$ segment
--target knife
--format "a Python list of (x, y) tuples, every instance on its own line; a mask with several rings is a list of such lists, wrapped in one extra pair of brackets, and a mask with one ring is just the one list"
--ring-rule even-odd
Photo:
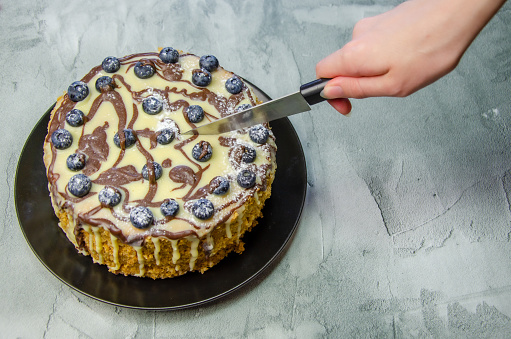
[(248, 108), (239, 112), (192, 129), (180, 134), (193, 134), (197, 133), (206, 135), (219, 134), (263, 123), (310, 110), (310, 106), (326, 100), (319, 95), (330, 79), (323, 78), (312, 81), (301, 86), (298, 92)]

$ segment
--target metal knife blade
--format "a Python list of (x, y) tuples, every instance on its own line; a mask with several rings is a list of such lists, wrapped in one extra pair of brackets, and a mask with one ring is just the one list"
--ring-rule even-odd
[(206, 135), (219, 134), (267, 122), (310, 110), (310, 106), (325, 100), (319, 94), (326, 84), (331, 79), (318, 79), (301, 86), (299, 91), (295, 93), (287, 95), (278, 99), (272, 100), (206, 124), (181, 133), (182, 134), (192, 134), (197, 133)]

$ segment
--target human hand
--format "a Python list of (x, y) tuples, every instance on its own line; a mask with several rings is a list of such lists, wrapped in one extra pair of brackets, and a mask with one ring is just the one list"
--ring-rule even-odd
[(432, 83), (453, 70), (472, 41), (506, 0), (410, 0), (385, 13), (372, 17), (363, 19), (356, 24), (353, 31), (352, 40), (340, 49), (320, 61), (316, 67), (317, 78), (333, 78), (325, 87), (322, 94), (336, 110), (343, 114), (348, 114), (351, 110), (351, 104), (348, 98), (363, 98), (381, 96), (405, 97)]

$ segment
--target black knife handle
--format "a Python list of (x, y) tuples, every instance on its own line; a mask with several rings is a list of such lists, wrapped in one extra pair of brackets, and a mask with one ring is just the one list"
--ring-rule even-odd
[(323, 90), (327, 82), (332, 79), (326, 78), (320, 78), (305, 84), (300, 87), (300, 91), (302, 95), (308, 103), (309, 105), (313, 105), (320, 102), (327, 100), (320, 96), (321, 91)]

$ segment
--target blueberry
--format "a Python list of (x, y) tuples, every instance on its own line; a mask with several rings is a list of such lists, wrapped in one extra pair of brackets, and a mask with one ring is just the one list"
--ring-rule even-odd
[(193, 204), (191, 208), (192, 214), (199, 219), (204, 220), (211, 218), (214, 212), (214, 206), (212, 202), (207, 199), (202, 198), (197, 200), (193, 203)]
[[(155, 180), (158, 180), (162, 175), (162, 167), (159, 163), (155, 162), (153, 162), (152, 161)], [(142, 169), (142, 175), (144, 179), (149, 180), (149, 173), (147, 164), (145, 164)]]
[(243, 151), (242, 156), (242, 161), (245, 163), (251, 163), (255, 160), (256, 156), (256, 150), (252, 147), (247, 145), (243, 145), (245, 146), (242, 146)]
[(165, 216), (174, 216), (178, 213), (179, 209), (179, 205), (176, 200), (172, 199), (167, 199), (161, 204), (160, 209), (161, 213)]
[(194, 159), (201, 162), (205, 162), (209, 160), (212, 156), (212, 148), (210, 143), (206, 141), (201, 141), (195, 145), (192, 150), (192, 155)]
[(211, 82), (212, 78), (211, 73), (205, 69), (194, 69), (192, 72), (192, 81), (195, 85), (200, 87), (204, 87), (208, 86)]
[(199, 62), (200, 67), (207, 70), (207, 71), (211, 72), (215, 70), (219, 67), (219, 63), (217, 58), (215, 56), (211, 55), (205, 55), (200, 57)]
[(110, 186), (106, 186), (100, 192), (99, 191), (98, 198), (101, 204), (105, 207), (113, 207), (119, 204), (121, 200), (121, 195), (120, 191), (116, 188)]
[(251, 127), (249, 131), (249, 135), (252, 141), (259, 144), (263, 144), (266, 143), (269, 136), (269, 130), (262, 125), (256, 125), (252, 127)]
[(67, 187), (70, 193), (78, 197), (82, 197), (88, 194), (92, 186), (92, 183), (90, 179), (85, 175), (81, 173), (73, 176), (71, 178), (68, 183)]
[(171, 63), (175, 63), (178, 61), (179, 57), (179, 52), (173, 48), (171, 47), (165, 47), (160, 51), (159, 56), (162, 61), (167, 64)]
[(250, 188), (254, 186), (256, 181), (256, 177), (255, 173), (250, 170), (246, 169), (245, 169), (241, 171), (240, 172), (237, 177), (237, 181), (240, 186), (244, 188)]
[(229, 190), (230, 184), (229, 180), (223, 177), (217, 176), (219, 177), (215, 177), (211, 182), (211, 186), (215, 189), (213, 189), (213, 193), (217, 195), (222, 195), (226, 193)]
[(81, 81), (74, 81), (68, 88), (68, 95), (70, 99), (74, 102), (78, 102), (83, 100), (87, 97), (89, 93), (89, 89), (86, 83), (85, 83)]
[(140, 229), (144, 229), (149, 227), (153, 222), (154, 217), (153, 216), (152, 212), (146, 207), (142, 206), (139, 206), (132, 208), (130, 212), (130, 219), (133, 226)]
[(233, 94), (237, 94), (241, 92), (243, 88), (243, 84), (240, 78), (236, 76), (233, 76), (227, 80), (225, 84), (225, 87), (229, 93)]
[(137, 62), (134, 68), (134, 72), (137, 77), (141, 79), (146, 79), (151, 77), (154, 75), (155, 71), (154, 67), (150, 64), (147, 63), (145, 64), (141, 62)]
[(161, 130), (157, 136), (157, 142), (162, 145), (164, 145), (168, 144), (172, 142), (175, 136), (175, 132), (168, 128)]
[(115, 134), (113, 140), (115, 145), (120, 148), (127, 148), (135, 144), (137, 138), (133, 130), (131, 129), (125, 129), (124, 132), (125, 139), (124, 142), (124, 147), (121, 147), (120, 140), (120, 138), (118, 132)]
[(81, 110), (77, 109), (73, 109), (67, 113), (66, 114), (66, 122), (70, 125), (74, 127), (76, 127), (81, 126), (84, 122), (84, 114)]
[(86, 163), (86, 157), (84, 154), (80, 153), (74, 153), (70, 155), (69, 155), (66, 161), (67, 166), (70, 170), (74, 171), (78, 171), (84, 168)]
[(145, 113), (152, 115), (153, 115), (157, 114), (161, 112), (163, 108), (163, 102), (157, 98), (153, 96), (152, 96), (145, 98), (142, 102), (142, 107)]
[(51, 141), (54, 147), (60, 150), (70, 147), (73, 141), (73, 138), (70, 132), (65, 129), (58, 129), (52, 133), (51, 137)]
[(250, 104), (242, 104), (237, 107), (236, 107), (235, 111), (236, 113), (252, 108), (252, 105)]
[(113, 73), (117, 72), (120, 68), (121, 65), (119, 60), (116, 57), (110, 56), (106, 58), (105, 58), (102, 63), (102, 68), (105, 72), (109, 73)]
[(204, 111), (202, 107), (198, 105), (191, 105), (186, 109), (186, 113), (189, 121), (193, 123), (197, 123), (203, 120), (204, 116)]
[(115, 88), (115, 86), (114, 82), (112, 78), (108, 76), (101, 76), (96, 80), (95, 87), (99, 92), (105, 92), (111, 90)]

